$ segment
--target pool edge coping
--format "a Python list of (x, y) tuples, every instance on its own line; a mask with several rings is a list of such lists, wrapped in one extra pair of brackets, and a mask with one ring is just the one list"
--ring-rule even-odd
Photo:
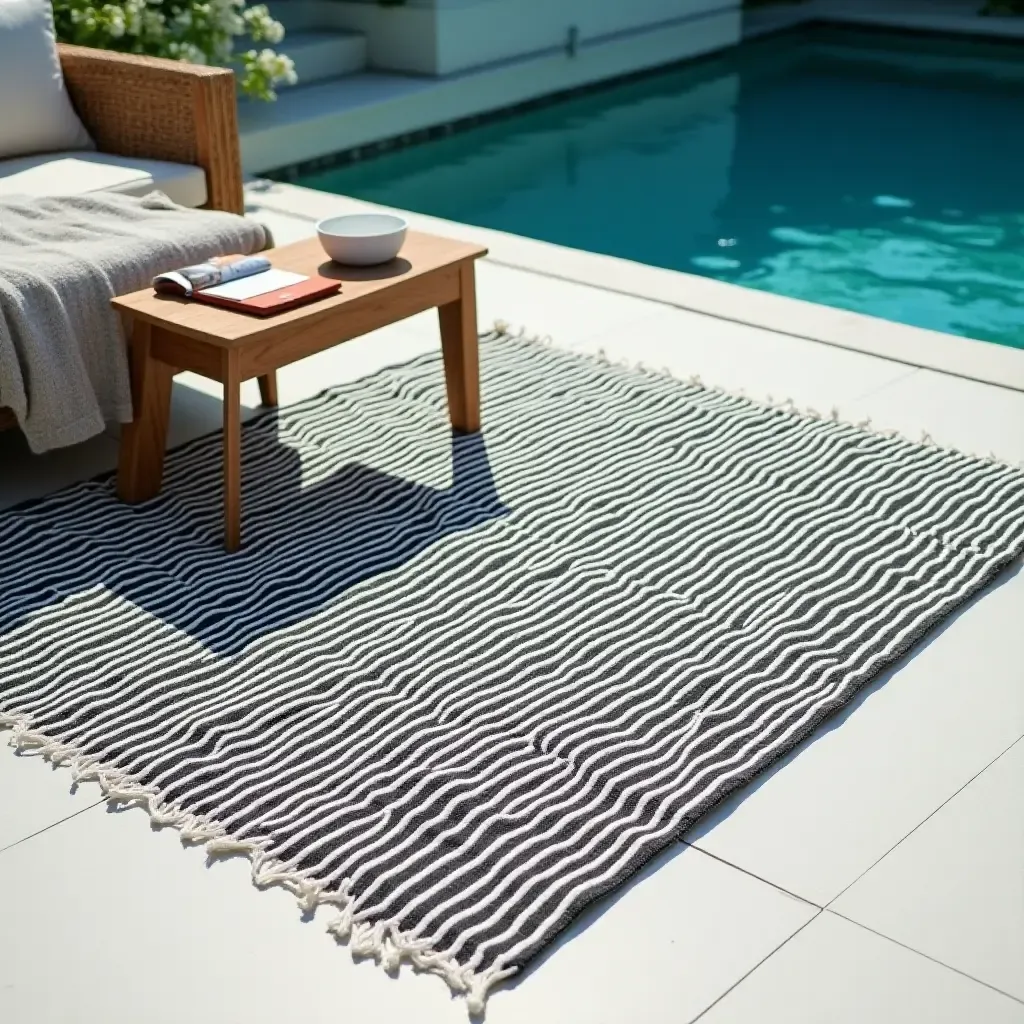
[[(340, 212), (375, 211), (401, 214), (413, 228), (462, 238), (488, 246), (488, 262), (633, 297), (793, 338), (838, 347), (920, 369), (930, 370), (1024, 393), (1024, 350), (918, 327), (670, 269), (423, 214), (288, 183), (259, 179), (249, 183), (249, 199), (279, 214), (312, 222), (331, 213), (324, 203), (329, 200)], [(294, 199), (278, 205), (271, 201), (275, 195)]]
[(992, 342), (953, 335), (703, 277), (685, 272), (650, 266), (611, 256), (572, 249), (571, 271), (554, 265), (549, 254), (539, 253), (524, 260), (516, 252), (510, 257), (492, 245), (490, 261), (509, 266), (629, 295), (781, 335), (855, 351), (918, 368), (936, 371), (1024, 393), (1024, 351)]

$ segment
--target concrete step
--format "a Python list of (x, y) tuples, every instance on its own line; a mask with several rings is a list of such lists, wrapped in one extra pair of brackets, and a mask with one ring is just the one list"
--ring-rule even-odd
[(288, 33), (296, 33), (320, 29), (345, 29), (351, 26), (346, 22), (344, 10), (333, 0), (270, 0), (269, 6), (271, 15), (283, 24)]
[(361, 71), (367, 66), (367, 47), (365, 37), (360, 33), (334, 29), (320, 28), (288, 31), (278, 49), (293, 59), (300, 84), (305, 85)]

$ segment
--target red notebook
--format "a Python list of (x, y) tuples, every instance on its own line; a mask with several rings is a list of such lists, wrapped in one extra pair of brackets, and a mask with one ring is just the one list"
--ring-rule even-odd
[(214, 305), (224, 308), (260, 316), (270, 316), (336, 294), (341, 288), (341, 283), (317, 276), (313, 276), (303, 281), (246, 298), (234, 299), (200, 290), (193, 293), (192, 298), (196, 301)]

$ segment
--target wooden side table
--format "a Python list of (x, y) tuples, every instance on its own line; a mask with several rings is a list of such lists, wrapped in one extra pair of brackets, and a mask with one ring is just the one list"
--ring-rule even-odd
[(480, 428), (479, 370), (474, 261), (487, 253), (483, 247), (410, 231), (399, 257), (387, 264), (368, 268), (344, 267), (329, 261), (315, 238), (267, 252), (274, 267), (311, 275), (318, 274), (343, 281), (340, 294), (271, 317), (259, 318), (177, 298), (158, 296), (149, 288), (113, 300), (114, 307), (132, 322), (130, 349), (135, 420), (122, 432), (117, 485), (120, 498), (135, 503), (155, 496), (161, 490), (173, 374), (189, 370), (224, 384), (223, 429), (225, 549), (235, 552), (241, 545), (241, 453), (240, 387), (243, 381), (257, 376), (264, 404), (277, 404), (275, 371), (287, 364), (433, 307), (438, 308), (449, 414), (454, 430), (471, 433)]

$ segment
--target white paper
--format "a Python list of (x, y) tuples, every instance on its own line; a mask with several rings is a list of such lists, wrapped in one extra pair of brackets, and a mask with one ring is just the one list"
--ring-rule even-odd
[(247, 299), (308, 280), (307, 276), (292, 272), (272, 268), (263, 272), (233, 281), (204, 289), (203, 294), (239, 301)]

